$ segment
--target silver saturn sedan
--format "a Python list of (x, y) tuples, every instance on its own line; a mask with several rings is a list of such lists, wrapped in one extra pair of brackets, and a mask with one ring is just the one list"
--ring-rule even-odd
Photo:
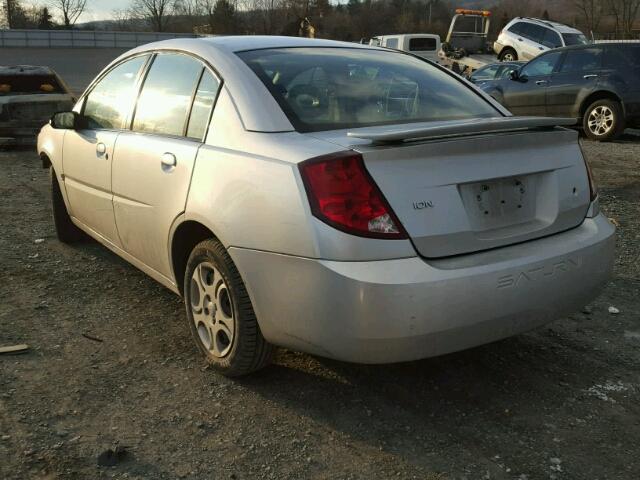
[(597, 193), (574, 131), (562, 127), (573, 120), (515, 117), (466, 81), (432, 63), (398, 51), (333, 41), (256, 36), (172, 40), (140, 46), (116, 59), (92, 83), (71, 111), (57, 113), (38, 135), (38, 150), (45, 168), (50, 168), (54, 219), (58, 238), (69, 243), (88, 234), (184, 298), (188, 323), (197, 347), (220, 373), (230, 376), (246, 374), (267, 365), (276, 345), (346, 361), (372, 363), (408, 361), (468, 348), (527, 331), (588, 304), (609, 277), (614, 256), (614, 228), (599, 209)]

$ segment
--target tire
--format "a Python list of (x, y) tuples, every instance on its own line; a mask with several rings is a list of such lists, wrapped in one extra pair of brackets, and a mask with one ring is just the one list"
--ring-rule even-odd
[(500, 53), (498, 57), (498, 59), (502, 62), (513, 61), (517, 61), (518, 59), (518, 55), (517, 53), (514, 49), (510, 48), (504, 48)]
[(594, 102), (586, 109), (582, 119), (584, 133), (588, 138), (598, 141), (611, 141), (621, 136), (625, 128), (623, 111), (619, 102), (607, 99), (602, 99)]
[(209, 239), (201, 242), (194, 248), (189, 257), (184, 278), (184, 298), (189, 328), (197, 347), (216, 371), (227, 377), (234, 377), (250, 374), (268, 365), (272, 357), (274, 347), (265, 340), (261, 332), (246, 288), (238, 271), (226, 250), (217, 240)]
[(78, 242), (86, 239), (86, 235), (73, 223), (67, 211), (56, 174), (52, 166), (50, 168), (51, 192), (53, 216), (54, 225), (57, 237), (59, 241), (69, 244)]

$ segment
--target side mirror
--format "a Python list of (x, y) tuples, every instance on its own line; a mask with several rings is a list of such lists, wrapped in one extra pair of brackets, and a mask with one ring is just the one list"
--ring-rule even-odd
[(55, 129), (64, 129), (79, 130), (87, 128), (87, 124), (86, 120), (83, 116), (76, 112), (70, 111), (60, 112), (54, 114), (51, 118), (49, 124)]
[(519, 71), (517, 70), (512, 70), (509, 74), (510, 79), (515, 81), (519, 79), (520, 78)]

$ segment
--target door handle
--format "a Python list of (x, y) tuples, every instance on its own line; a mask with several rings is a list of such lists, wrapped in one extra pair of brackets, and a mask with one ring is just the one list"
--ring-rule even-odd
[(584, 75), (583, 78), (586, 79), (596, 78), (599, 76), (596, 74), (586, 74), (588, 75)]
[(169, 152), (166, 152), (162, 155), (161, 160), (161, 166), (164, 171), (172, 171), (176, 165), (177, 161), (175, 155)]
[(106, 151), (106, 146), (104, 143), (100, 142), (96, 144), (96, 153), (99, 155), (103, 155)]
[(524, 40), (521, 38), (516, 39), (520, 42), (521, 42)]
[(549, 82), (546, 80), (539, 80), (535, 82), (537, 86), (538, 85), (545, 85)]

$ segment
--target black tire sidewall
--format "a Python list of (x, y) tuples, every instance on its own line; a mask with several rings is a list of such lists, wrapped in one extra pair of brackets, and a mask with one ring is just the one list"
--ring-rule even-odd
[[(589, 105), (585, 111), (582, 122), (584, 134), (591, 140), (600, 141), (609, 141), (614, 140), (620, 136), (624, 129), (624, 122), (622, 108), (619, 102), (606, 99), (598, 100)], [(596, 135), (591, 132), (588, 127), (588, 119), (591, 111), (599, 106), (606, 106), (611, 109), (614, 115), (614, 124), (610, 131), (604, 135)]]
[(509, 61), (518, 61), (518, 57), (517, 52), (513, 49), (509, 47), (502, 50), (499, 56), (499, 60), (504, 63), (504, 57), (505, 57), (507, 53), (512, 53), (514, 58), (514, 59)]
[[(236, 272), (230, 270), (236, 267), (230, 264), (230, 259), (221, 245), (211, 240), (199, 244), (192, 252), (187, 263), (184, 279), (183, 290), (187, 321), (193, 338), (199, 351), (204, 355), (213, 368), (227, 375), (233, 375), (236, 367), (238, 352), (243, 348), (245, 340), (243, 329), (243, 311), (240, 307), (239, 302), (240, 295), (247, 294), (243, 285), (238, 285), (236, 278)], [(190, 305), (191, 279), (196, 267), (203, 262), (209, 262), (220, 272), (230, 294), (234, 320), (234, 336), (231, 349), (225, 357), (216, 357), (211, 354), (202, 343), (193, 320), (193, 315)]]
[(68, 213), (62, 194), (61, 189), (55, 170), (50, 166), (49, 171), (51, 186), (51, 193), (53, 220), (57, 238), (64, 243), (73, 243), (83, 239), (83, 233), (72, 221)]

